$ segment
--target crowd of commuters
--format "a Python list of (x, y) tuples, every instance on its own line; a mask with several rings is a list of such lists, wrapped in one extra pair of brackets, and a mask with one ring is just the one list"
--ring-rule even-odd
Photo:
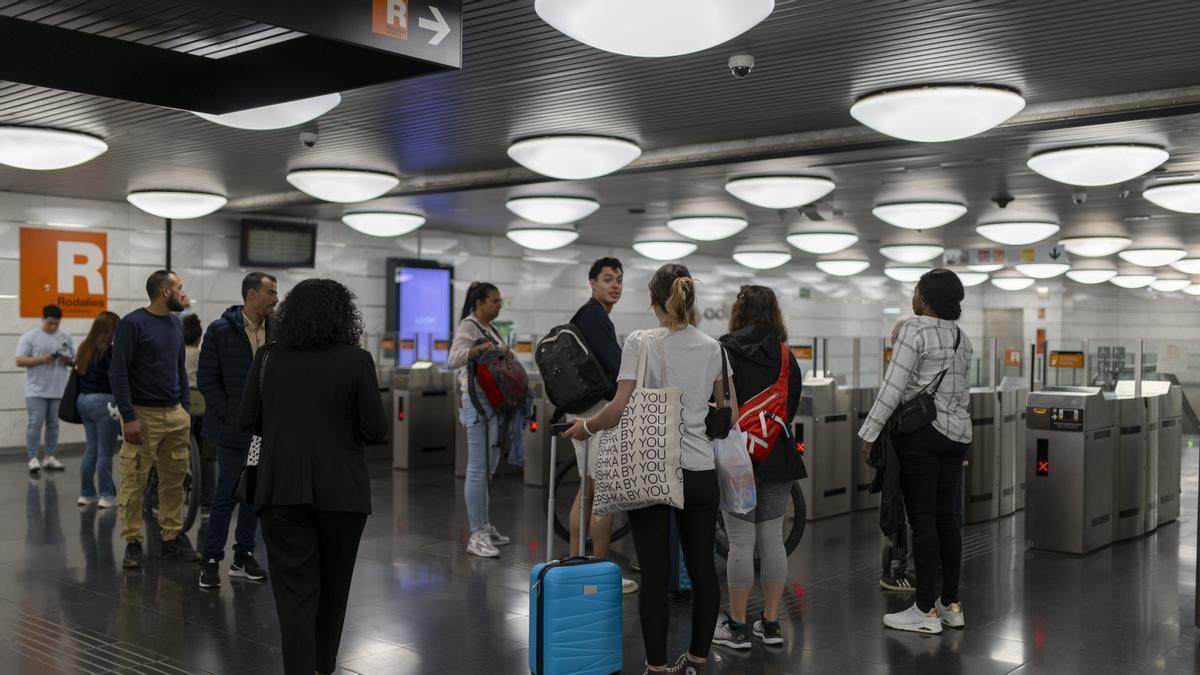
[[(256, 529), (261, 520), (278, 616), (285, 673), (333, 673), (358, 547), (372, 503), (363, 446), (386, 439), (389, 421), (379, 398), (376, 363), (362, 347), (363, 324), (352, 293), (336, 280), (301, 281), (280, 304), (277, 280), (257, 271), (242, 280), (242, 299), (204, 329), (195, 313), (179, 317), (189, 303), (179, 275), (162, 269), (147, 278), (148, 305), (121, 317), (106, 311), (97, 316), (79, 347), (60, 327), (61, 309), (47, 306), (40, 327), (20, 337), (15, 363), (26, 370), (27, 444), (30, 474), (64, 468), (56, 457), (59, 407), (73, 367), (77, 380), (75, 405), (86, 434), (79, 505), (117, 509), (126, 546), (123, 567), (138, 568), (143, 562), (142, 499), (151, 467), (157, 470), (161, 558), (200, 562), (199, 587), (218, 589), (230, 522), (237, 513), (230, 577), (266, 582), (267, 574), (254, 557)], [(656, 327), (629, 333), (622, 347), (609, 314), (623, 295), (623, 267), (616, 258), (601, 258), (588, 271), (591, 296), (571, 319), (610, 383), (606, 394), (568, 422), (578, 464), (594, 465), (596, 433), (617, 425), (636, 387), (639, 358), (646, 362), (644, 386), (681, 391), (683, 508), (659, 505), (628, 511), (641, 576), (639, 614), (648, 672), (703, 673), (712, 644), (748, 650), (751, 634), (766, 645), (783, 644), (778, 612), (789, 573), (782, 529), (793, 483), (807, 474), (792, 439), (782, 435), (754, 466), (756, 507), (746, 514), (720, 512), (728, 538), (728, 612), (720, 616), (720, 589), (713, 553), (721, 497), (708, 418), (716, 402), (728, 400), (735, 421), (739, 404), (774, 386), (784, 387), (788, 420), (799, 403), (803, 373), (787, 345), (787, 329), (775, 292), (763, 286), (743, 285), (734, 301), (728, 333), (717, 340), (697, 329), (696, 282), (682, 264), (665, 264), (653, 274), (646, 291)], [(900, 590), (917, 590), (913, 606), (882, 618), (889, 628), (928, 633), (965, 625), (960, 600), (962, 462), (971, 439), (967, 377), (973, 347), (956, 325), (965, 293), (955, 273), (939, 269), (922, 276), (912, 297), (914, 315), (896, 323), (891, 361), (875, 403), (862, 426), (863, 458), (897, 487), (886, 499), (894, 527), (885, 527), (896, 555), (889, 577)], [(465, 492), (470, 555), (494, 559), (509, 539), (498, 531), (489, 514), (490, 483), (507, 442), (520, 431), (503, 425), (485, 396), (471, 396), (474, 360), (491, 350), (510, 351), (495, 323), (504, 302), (495, 284), (471, 283), (448, 357), (463, 393), (458, 416), (469, 438)], [(216, 451), (215, 483), (203, 491), (210, 508), (202, 555), (182, 532), (181, 509), (192, 435)], [(668, 659), (668, 581), (676, 572), (671, 549), (671, 529), (676, 527), (692, 589), (690, 644), (675, 660)], [(595, 557), (610, 557), (612, 516), (592, 517), (593, 481), (583, 484), (571, 507), (570, 550), (589, 537)], [(932, 423), (909, 434), (896, 433), (892, 418), (899, 407), (922, 392), (932, 392), (938, 413)], [(752, 625), (746, 614), (757, 562), (764, 608)], [(239, 503), (233, 495), (256, 455), (250, 503)], [(118, 488), (111, 470), (117, 437)], [(626, 594), (640, 590), (632, 579), (622, 579)], [(880, 461), (876, 442), (887, 448)]]

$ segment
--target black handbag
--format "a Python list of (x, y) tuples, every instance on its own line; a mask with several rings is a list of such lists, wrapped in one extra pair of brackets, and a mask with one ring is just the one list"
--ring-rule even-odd
[(71, 368), (70, 374), (63, 394), (59, 405), (58, 416), (61, 421), (76, 424), (82, 424), (82, 419), (77, 408), (77, 400), (79, 393), (78, 371), (74, 368)]
[(718, 405), (710, 409), (707, 413), (705, 421), (706, 435), (713, 440), (726, 438), (732, 426), (732, 409), (730, 405), (730, 381), (728, 376), (726, 355), (723, 346), (721, 350), (722, 364), (722, 378), (724, 394), (724, 400), (723, 405)]
[(233, 500), (242, 504), (253, 506), (255, 501), (258, 465), (260, 461), (262, 441), (262, 389), (264, 380), (265, 370), (269, 356), (269, 352), (264, 354), (259, 374), (259, 397), (255, 415), (254, 428), (245, 464), (240, 471), (235, 483), (231, 496)]
[[(889, 419), (887, 427), (893, 436), (910, 434), (932, 424), (937, 419), (937, 412), (935, 402), (935, 395), (950, 368), (946, 368), (940, 372), (938, 376), (918, 392), (916, 396), (898, 406)], [(956, 327), (956, 337), (952, 353), (956, 353), (961, 339), (961, 330)]]

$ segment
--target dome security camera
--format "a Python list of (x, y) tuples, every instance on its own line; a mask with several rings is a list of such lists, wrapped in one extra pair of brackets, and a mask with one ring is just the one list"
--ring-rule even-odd
[(730, 57), (728, 61), (728, 67), (732, 75), (738, 79), (744, 79), (750, 75), (755, 65), (755, 60), (752, 55), (744, 54), (738, 54)]

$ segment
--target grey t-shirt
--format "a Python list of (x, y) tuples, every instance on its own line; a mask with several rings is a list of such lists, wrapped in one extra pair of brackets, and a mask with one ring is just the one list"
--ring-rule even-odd
[[(54, 362), (26, 368), (26, 375), (24, 397), (29, 398), (45, 398), (60, 399), (65, 389), (69, 374), (69, 366), (56, 359)], [(16, 357), (36, 357), (48, 354), (63, 354), (72, 357), (76, 354), (72, 337), (60, 329), (51, 334), (38, 328), (23, 334), (17, 344)]]

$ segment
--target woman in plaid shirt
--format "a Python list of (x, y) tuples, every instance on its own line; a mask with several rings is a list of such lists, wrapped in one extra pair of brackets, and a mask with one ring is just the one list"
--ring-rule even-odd
[[(893, 437), (900, 466), (900, 485), (912, 530), (917, 583), (917, 602), (905, 611), (884, 615), (884, 625), (895, 629), (926, 633), (941, 633), (943, 624), (959, 629), (965, 624), (958, 596), (961, 561), (962, 462), (972, 438), (967, 373), (973, 345), (957, 326), (965, 291), (955, 272), (938, 268), (920, 278), (911, 302), (916, 318), (905, 325), (893, 349), (893, 355), (878, 395), (859, 435), (865, 442), (863, 450), (864, 461), (896, 408), (927, 388), (932, 392), (940, 374), (945, 372), (934, 394), (937, 417), (933, 423), (914, 432)], [(942, 588), (940, 598), (935, 587), (940, 563)]]

